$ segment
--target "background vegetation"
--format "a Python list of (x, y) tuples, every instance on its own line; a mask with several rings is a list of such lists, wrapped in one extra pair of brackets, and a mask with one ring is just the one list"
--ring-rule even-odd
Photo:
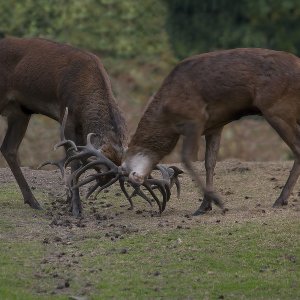
[(171, 38), (172, 46), (177, 56), (182, 58), (196, 53), (209, 51), (219, 49), (242, 47), (260, 47), (280, 50), (284, 50), (298, 54), (300, 50), (300, 33), (299, 29), (300, 11), (300, 2), (296, 0), (262, 0), (258, 1), (242, 0), (238, 1), (232, 0), (206, 0), (202, 1), (192, 0), (187, 1), (173, 0), (166, 0), (168, 11), (167, 28)]
[[(163, 79), (180, 59), (193, 54), (219, 49), (239, 47), (263, 47), (284, 50), (299, 54), (300, 50), (300, 2), (296, 0), (265, 0), (257, 1), (243, 0), (239, 1), (229, 0), (146, 0), (142, 1), (134, 0), (51, 0), (38, 0), (10, 1), (0, 0), (0, 30), (6, 34), (22, 37), (43, 37), (70, 44), (94, 52), (100, 56), (112, 79), (113, 87), (117, 99), (126, 115), (131, 132), (134, 130), (144, 106), (149, 97), (156, 91)], [(250, 160), (285, 159), (291, 157), (287, 149), (273, 131), (262, 121), (248, 120), (229, 126), (223, 136), (220, 158), (232, 156)], [(24, 164), (36, 165), (47, 156), (52, 146), (57, 140), (57, 125), (44, 117), (34, 118), (21, 150), (21, 156)], [(251, 127), (257, 128), (263, 143), (255, 142), (256, 134), (251, 134)], [(236, 136), (241, 134), (249, 137), (244, 145)], [(264, 140), (271, 141), (272, 152), (267, 151), (270, 147)], [(32, 149), (31, 142), (34, 142), (39, 153)], [(169, 159), (176, 160), (176, 153)], [(4, 133), (4, 124), (3, 129), (0, 138)], [(38, 142), (36, 136), (41, 137)], [(201, 151), (198, 158), (202, 157)]]

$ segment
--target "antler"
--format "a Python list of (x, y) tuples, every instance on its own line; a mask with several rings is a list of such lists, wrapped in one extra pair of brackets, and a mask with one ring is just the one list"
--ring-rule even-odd
[[(91, 139), (95, 134), (90, 132), (87, 136), (87, 142), (85, 146), (78, 146), (72, 141), (65, 138), (64, 132), (66, 124), (68, 112), (67, 107), (65, 113), (60, 130), (61, 141), (54, 146), (55, 151), (59, 147), (69, 145), (66, 155), (63, 159), (56, 161), (49, 161), (45, 162), (38, 167), (42, 167), (49, 164), (57, 166), (60, 170), (70, 193), (75, 189), (92, 182), (96, 180), (96, 183), (90, 187), (87, 193), (86, 198), (90, 197), (94, 192), (97, 195), (104, 189), (118, 181), (121, 189), (130, 204), (130, 208), (133, 208), (132, 198), (137, 195), (144, 199), (152, 206), (153, 200), (158, 204), (160, 214), (165, 210), (167, 201), (170, 199), (172, 186), (176, 184), (178, 198), (180, 194), (180, 184), (178, 179), (178, 175), (184, 172), (175, 166), (167, 167), (163, 165), (158, 165), (154, 168), (160, 172), (162, 179), (154, 179), (151, 174), (141, 186), (135, 185), (128, 180), (128, 174), (124, 174), (124, 171), (110, 160), (99, 150), (93, 146)], [(68, 165), (75, 160), (80, 161), (80, 167), (67, 177), (65, 170)], [(92, 169), (97, 173), (89, 175), (84, 179), (80, 181), (80, 177), (87, 171)], [(129, 183), (133, 189), (133, 191), (130, 196), (125, 186), (125, 182)], [(162, 203), (158, 198), (154, 191), (156, 188), (162, 196)], [(143, 192), (142, 186), (152, 196), (152, 200)]]
[[(66, 107), (65, 112), (62, 123), (60, 127), (60, 135), (61, 141), (58, 143), (54, 145), (54, 150), (57, 150), (57, 148), (68, 144), (70, 145), (70, 147), (67, 151), (69, 152), (75, 150), (73, 151), (77, 151), (78, 150), (76, 144), (71, 140), (67, 140), (65, 137), (64, 133), (67, 119), (68, 113), (68, 107)], [(65, 163), (67, 159), (67, 157), (62, 158), (64, 159), (58, 160), (49, 160), (41, 164), (36, 168), (39, 169), (47, 165), (53, 165), (59, 168), (61, 172), (62, 177), (64, 178), (65, 176)]]

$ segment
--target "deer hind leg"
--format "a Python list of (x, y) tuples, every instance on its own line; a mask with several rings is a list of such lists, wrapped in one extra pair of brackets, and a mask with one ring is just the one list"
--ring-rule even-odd
[(23, 196), (24, 202), (30, 205), (30, 207), (37, 209), (41, 209), (40, 205), (33, 195), (31, 190), (26, 181), (19, 165), (18, 158), (17, 154), (19, 146), (25, 134), (31, 115), (26, 114), (21, 111), (15, 112), (7, 117), (7, 122), (8, 128), (5, 137), (1, 146), (1, 151), (7, 162), (19, 186)]
[[(188, 171), (192, 177), (196, 182), (197, 185), (201, 190), (203, 192), (207, 207), (211, 206), (211, 203), (214, 202), (218, 206), (223, 209), (224, 208), (221, 199), (212, 189), (210, 190), (206, 187), (194, 168), (190, 159), (191, 154), (195, 146), (195, 142), (196, 142), (202, 132), (201, 127), (197, 124), (193, 122), (186, 122), (181, 129), (181, 134), (184, 136), (181, 157), (182, 157), (182, 161)], [(193, 215), (199, 215), (205, 213), (202, 206), (201, 210), (200, 207)]]
[(278, 133), (281, 137), (291, 149), (295, 156), (295, 160), (286, 183), (280, 195), (272, 207), (279, 207), (288, 204), (288, 199), (299, 177), (300, 173), (300, 127), (296, 119), (293, 121), (291, 117), (288, 121), (285, 115), (282, 116), (278, 114), (278, 115), (265, 116), (267, 120), (270, 124)]
[[(213, 181), (214, 171), (216, 164), (217, 160), (217, 156), (219, 149), (220, 145), (221, 135), (223, 127), (222, 127), (207, 135), (205, 135), (206, 143), (205, 159), (206, 179), (206, 189), (209, 191), (213, 191)], [(212, 209), (211, 200), (210, 202), (206, 195), (204, 195), (204, 198), (202, 203), (200, 207), (199, 208), (199, 213), (202, 212), (204, 213)]]

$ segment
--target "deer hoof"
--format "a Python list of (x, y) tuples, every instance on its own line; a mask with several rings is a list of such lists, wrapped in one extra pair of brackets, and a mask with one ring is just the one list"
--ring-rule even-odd
[(206, 212), (212, 210), (212, 205), (211, 201), (209, 201), (205, 196), (204, 199), (198, 210), (200, 210), (204, 212)]
[(31, 208), (39, 210), (42, 210), (42, 208), (39, 203), (36, 199), (32, 199), (29, 201), (24, 202), (27, 203)]
[(81, 218), (82, 216), (81, 211), (78, 209), (72, 209), (72, 213), (75, 218)]
[(273, 205), (273, 208), (280, 208), (280, 207), (288, 205), (288, 201), (286, 200), (284, 200), (280, 198), (278, 198)]
[(206, 195), (205, 195), (202, 203), (198, 209), (193, 213), (193, 216), (203, 215), (209, 211), (213, 210), (212, 209), (212, 203), (210, 198)]
[(209, 210), (203, 210), (201, 207), (201, 206), (191, 215), (196, 216), (203, 215), (207, 213)]

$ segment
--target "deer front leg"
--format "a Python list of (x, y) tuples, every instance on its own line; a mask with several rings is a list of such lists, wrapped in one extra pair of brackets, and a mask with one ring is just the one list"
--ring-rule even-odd
[[(186, 122), (182, 127), (182, 131), (181, 131), (184, 136), (182, 150), (182, 161), (188, 171), (192, 177), (196, 182), (197, 186), (200, 188), (204, 195), (204, 198), (206, 198), (207, 205), (211, 206), (211, 202), (213, 202), (222, 209), (224, 208), (221, 198), (212, 190), (208, 190), (192, 165), (190, 158), (193, 148), (194, 150), (195, 143), (199, 137), (200, 134), (202, 133), (199, 125), (193, 122)], [(199, 209), (193, 215), (198, 215), (203, 214), (203, 211)]]
[[(60, 133), (62, 141), (67, 140), (75, 141), (78, 145), (82, 145), (83, 141), (80, 137), (80, 136), (76, 134), (75, 126), (76, 122), (75, 122), (70, 114), (69, 119), (67, 119), (68, 115), (68, 109), (66, 108), (65, 114), (63, 120), (62, 119), (61, 133)], [(68, 195), (68, 199), (67, 199), (70, 204), (72, 213), (74, 217), (80, 217), (82, 212), (82, 208), (79, 191), (79, 187), (74, 189), (70, 190), (70, 194)], [(77, 160), (75, 160), (70, 163), (71, 169), (71, 174), (72, 174), (77, 170), (80, 168), (80, 162)], [(73, 146), (69, 144), (65, 144), (65, 149), (66, 153), (68, 153), (68, 149)], [(71, 186), (73, 186), (72, 182), (70, 182)]]
[(8, 128), (3, 142), (1, 146), (1, 151), (7, 162), (19, 186), (22, 193), (24, 199), (24, 203), (29, 204), (31, 208), (37, 209), (41, 209), (40, 205), (33, 195), (31, 190), (26, 181), (19, 165), (18, 160), (17, 154), (19, 146), (23, 138), (27, 128), (31, 115), (25, 114), (19, 110), (18, 112), (14, 111), (15, 112), (7, 117), (7, 122)]
[[(205, 135), (206, 143), (205, 159), (206, 179), (206, 189), (209, 191), (213, 191), (213, 182), (214, 170), (216, 165), (217, 159), (217, 155), (219, 150), (220, 144), (221, 135), (223, 127), (216, 130), (208, 135)], [(212, 206), (210, 201), (209, 200), (205, 194), (204, 197), (202, 204), (199, 208), (199, 214), (204, 213), (210, 210), (212, 210)]]
[[(71, 207), (73, 216), (78, 217), (80, 217), (82, 212), (82, 208), (79, 191), (79, 188), (76, 188), (72, 190), (71, 197)], [(80, 166), (80, 164), (78, 161), (74, 161), (71, 165), (71, 173), (75, 172)]]
[(297, 158), (294, 162), (294, 163), (287, 181), (279, 197), (275, 202), (273, 205), (274, 208), (279, 207), (281, 207), (288, 204), (288, 198), (290, 195), (299, 177), (300, 173), (300, 162)]

